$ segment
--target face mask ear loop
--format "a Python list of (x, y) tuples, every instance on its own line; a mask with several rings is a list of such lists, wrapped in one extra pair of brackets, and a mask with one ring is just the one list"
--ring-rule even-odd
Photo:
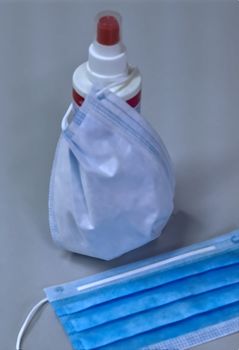
[(61, 124), (61, 128), (63, 132), (67, 129), (69, 125), (68, 120), (69, 115), (70, 115), (73, 110), (73, 104), (71, 103), (68, 108), (63, 117)]
[(36, 304), (29, 313), (22, 326), (19, 332), (16, 343), (16, 350), (22, 350), (21, 345), (21, 344), (24, 334), (26, 331), (30, 323), (35, 315), (38, 311), (44, 304), (48, 302), (48, 299), (44, 299), (42, 300)]
[[(118, 78), (117, 80), (111, 83), (110, 83), (97, 92), (96, 95), (98, 97), (104, 93), (107, 90), (111, 88), (119, 85), (128, 83), (136, 74), (137, 70), (137, 68), (133, 68), (131, 73), (129, 75)], [(119, 89), (123, 87), (121, 86), (119, 86)]]

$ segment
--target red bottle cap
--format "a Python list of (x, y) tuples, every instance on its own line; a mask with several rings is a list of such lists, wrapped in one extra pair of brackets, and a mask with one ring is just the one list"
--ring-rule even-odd
[(107, 15), (100, 17), (97, 24), (97, 42), (103, 45), (114, 45), (118, 43), (120, 39), (120, 26), (118, 21), (117, 18), (111, 15)]

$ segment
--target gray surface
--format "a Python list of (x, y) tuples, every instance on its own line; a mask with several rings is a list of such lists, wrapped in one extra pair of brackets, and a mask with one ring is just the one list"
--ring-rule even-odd
[[(9, 350), (14, 348), (15, 338), (23, 319), (31, 306), (43, 297), (43, 287), (81, 277), (115, 266), (179, 247), (217, 235), (239, 226), (239, 95), (239, 1), (140, 1), (96, 1), (25, 3), (0, 3), (0, 104), (1, 108), (0, 153), (1, 166), (0, 177), (1, 200), (0, 205), (0, 266), (1, 270), (0, 307), (1, 324), (0, 329), (1, 349)], [(128, 47), (130, 60), (139, 66), (144, 76), (143, 101), (143, 112), (161, 134), (172, 156), (176, 168), (177, 186), (175, 205), (175, 214), (161, 238), (145, 247), (111, 262), (105, 262), (60, 251), (53, 244), (49, 234), (47, 212), (47, 197), (49, 176), (61, 118), (70, 100), (72, 71), (87, 57), (87, 48), (93, 34), (92, 18), (99, 11), (110, 7), (120, 11), (124, 18), (124, 41)], [(32, 327), (24, 342), (24, 349), (69, 350), (70, 345), (50, 307), (46, 307)], [(238, 350), (239, 334), (197, 348), (211, 350), (218, 349)]]

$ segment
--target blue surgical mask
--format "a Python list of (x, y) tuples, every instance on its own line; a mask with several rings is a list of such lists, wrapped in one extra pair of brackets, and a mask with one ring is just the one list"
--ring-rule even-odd
[(62, 127), (63, 131), (58, 144), (51, 177), (49, 199), (49, 218), (52, 237), (57, 244), (67, 250), (107, 260), (112, 259), (124, 253), (141, 246), (158, 237), (166, 224), (173, 210), (174, 187), (175, 183), (171, 162), (167, 151), (160, 137), (140, 114), (119, 97), (108, 90), (97, 92), (93, 90), (87, 97), (81, 108), (75, 108), (70, 126), (63, 118)]
[(102, 350), (171, 349), (187, 349), (193, 346), (233, 332), (239, 331), (239, 230), (218, 238), (198, 244), (173, 252), (124, 266), (73, 282), (52, 287), (45, 289), (47, 299), (52, 305), (75, 350), (83, 350), (98, 349)]

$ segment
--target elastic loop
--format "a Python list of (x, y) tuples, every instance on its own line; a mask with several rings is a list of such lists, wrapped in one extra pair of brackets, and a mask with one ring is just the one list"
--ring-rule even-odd
[(16, 350), (22, 350), (21, 345), (22, 339), (31, 321), (40, 308), (46, 303), (48, 302), (48, 299), (43, 299), (33, 307), (31, 311), (30, 311), (23, 324), (19, 332), (16, 343)]
[(114, 81), (108, 84), (101, 89), (96, 93), (97, 98), (98, 97), (104, 93), (107, 90), (113, 87), (123, 84), (128, 83), (135, 75), (137, 71), (137, 68), (133, 68), (130, 74), (129, 75), (120, 77)]
[(67, 129), (69, 125), (68, 120), (69, 115), (70, 115), (73, 110), (73, 104), (71, 103), (68, 108), (63, 117), (61, 124), (61, 128), (63, 132)]

